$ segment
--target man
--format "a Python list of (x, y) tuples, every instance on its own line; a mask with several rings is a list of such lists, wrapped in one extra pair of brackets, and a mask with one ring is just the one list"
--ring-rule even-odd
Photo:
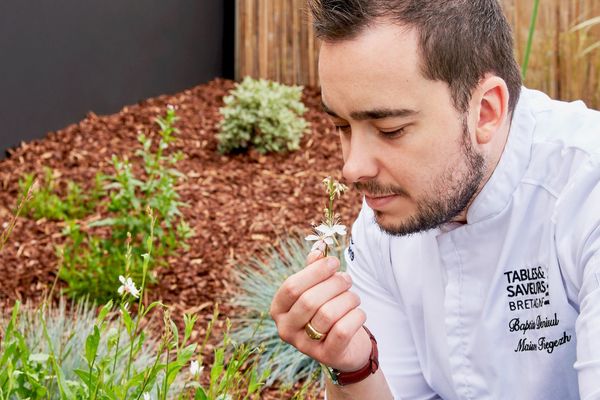
[(581, 102), (562, 104), (538, 92), (521, 88), (519, 70), (513, 58), (510, 29), (496, 0), (454, 0), (440, 1), (406, 0), (316, 0), (311, 2), (317, 35), (323, 40), (319, 64), (323, 104), (338, 128), (344, 158), (343, 177), (365, 196), (364, 206), (352, 229), (352, 242), (346, 253), (349, 274), (338, 272), (339, 260), (311, 252), (304, 270), (288, 278), (273, 298), (271, 312), (282, 338), (333, 371), (327, 385), (328, 399), (600, 399), (600, 113), (586, 108)]

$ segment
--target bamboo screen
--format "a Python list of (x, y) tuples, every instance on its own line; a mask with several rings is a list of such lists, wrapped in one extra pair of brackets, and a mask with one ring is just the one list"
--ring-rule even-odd
[(235, 74), (237, 79), (247, 75), (274, 80), (288, 84), (317, 85), (317, 64), (318, 44), (312, 33), (310, 14), (305, 11), (306, 0), (236, 0), (236, 59)]
[[(583, 55), (585, 50), (600, 42), (600, 23), (580, 30), (572, 30), (575, 26), (583, 21), (600, 16), (600, 0), (542, 0), (540, 4), (526, 82), (527, 86), (545, 91), (552, 97), (566, 100), (583, 99), (590, 106), (600, 109), (600, 46)], [(247, 75), (275, 80), (289, 84), (318, 85), (317, 69), (318, 41), (313, 38), (310, 16), (305, 7), (306, 0), (236, 0), (236, 80)], [(520, 63), (524, 53), (534, 0), (502, 0), (505, 11), (513, 27), (515, 39), (515, 53)]]

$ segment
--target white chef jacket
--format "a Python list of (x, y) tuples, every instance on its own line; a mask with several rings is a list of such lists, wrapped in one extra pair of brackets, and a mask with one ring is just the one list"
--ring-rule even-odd
[(361, 307), (367, 314), (367, 325), (378, 340), (380, 365), (396, 399), (524, 399), (531, 400), (600, 399), (600, 112), (587, 109), (582, 102), (566, 103), (551, 100), (543, 93), (523, 88), (514, 116), (507, 143), (496, 170), (467, 211), (467, 224), (448, 224), (439, 228), (404, 237), (396, 237), (383, 233), (374, 222), (373, 211), (364, 205), (352, 229), (352, 241), (345, 254), (354, 289), (361, 299)]

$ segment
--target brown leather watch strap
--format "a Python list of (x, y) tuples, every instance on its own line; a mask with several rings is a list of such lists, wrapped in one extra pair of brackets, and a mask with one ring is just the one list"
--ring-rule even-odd
[(374, 336), (366, 326), (363, 326), (371, 341), (372, 347), (369, 359), (365, 366), (358, 370), (350, 372), (344, 372), (334, 369), (332, 371), (333, 375), (335, 376), (334, 383), (341, 386), (347, 385), (359, 382), (365, 379), (369, 376), (377, 371), (379, 367), (377, 342)]

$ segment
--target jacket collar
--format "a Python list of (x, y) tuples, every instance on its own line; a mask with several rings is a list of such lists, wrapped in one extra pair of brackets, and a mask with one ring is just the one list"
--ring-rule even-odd
[(498, 164), (488, 181), (473, 202), (467, 211), (467, 224), (472, 224), (493, 217), (505, 208), (519, 184), (526, 171), (530, 161), (533, 132), (535, 128), (535, 120), (531, 110), (531, 99), (534, 95), (533, 91), (522, 87), (520, 97), (514, 112), (512, 122), (505, 147)]

